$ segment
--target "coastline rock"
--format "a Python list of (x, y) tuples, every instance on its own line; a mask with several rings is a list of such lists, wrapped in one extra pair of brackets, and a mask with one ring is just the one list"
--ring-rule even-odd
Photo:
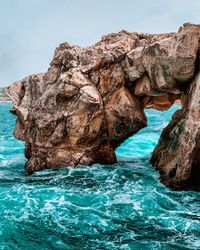
[(10, 97), (8, 96), (6, 91), (6, 87), (2, 87), (4, 88), (0, 88), (0, 102), (7, 102), (11, 101)]
[(175, 112), (171, 121), (161, 134), (161, 137), (156, 148), (155, 149), (151, 158), (151, 162), (160, 170), (161, 174), (161, 179), (166, 185), (175, 189), (183, 189), (192, 188), (200, 191), (200, 72), (198, 72), (195, 78), (188, 89), (186, 95), (187, 95), (187, 99), (186, 103), (182, 109)]
[(56, 49), (48, 71), (44, 73), (32, 75), (12, 84), (7, 91), (14, 105), (11, 111), (17, 118), (14, 134), (16, 138), (25, 141), (25, 154), (27, 158), (26, 171), (30, 173), (46, 168), (58, 168), (64, 166), (76, 166), (80, 164), (90, 165), (94, 163), (111, 164), (116, 162), (116, 156), (114, 150), (126, 139), (147, 125), (147, 119), (144, 112), (144, 108), (152, 108), (160, 110), (165, 110), (172, 106), (174, 102), (180, 100), (183, 108), (174, 115), (172, 120), (162, 134), (159, 142), (152, 156), (151, 161), (160, 172), (162, 181), (167, 185), (174, 188), (193, 188), (197, 189), (200, 185), (199, 162), (199, 109), (198, 98), (200, 82), (199, 77), (199, 47), (200, 25), (184, 24), (177, 33), (158, 34), (152, 35), (133, 32), (122, 31), (104, 36), (101, 41), (92, 46), (84, 48), (63, 43)]

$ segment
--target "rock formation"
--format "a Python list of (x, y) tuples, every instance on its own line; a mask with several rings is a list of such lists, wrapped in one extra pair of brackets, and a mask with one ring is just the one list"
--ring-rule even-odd
[(7, 94), (6, 89), (6, 87), (1, 88), (0, 86), (0, 102), (6, 102), (11, 101), (11, 100)]
[(14, 135), (17, 139), (26, 141), (25, 154), (28, 160), (25, 169), (29, 173), (49, 167), (58, 168), (62, 166), (90, 165), (94, 163), (111, 164), (116, 162), (115, 149), (126, 139), (147, 125), (147, 120), (143, 108), (152, 108), (160, 110), (168, 109), (177, 99), (181, 100), (183, 108), (175, 113), (171, 122), (163, 132), (159, 142), (152, 156), (151, 161), (161, 173), (161, 179), (166, 185), (178, 189), (193, 188), (198, 189), (200, 185), (200, 89), (199, 62), (199, 48), (200, 26), (192, 24), (184, 24), (177, 33), (159, 34), (153, 35), (123, 31), (105, 36), (93, 46), (82, 48), (78, 46), (71, 46), (66, 43), (61, 44), (56, 50), (47, 73), (34, 74), (12, 84), (8, 89), (8, 93), (15, 105), (11, 111), (17, 118)]

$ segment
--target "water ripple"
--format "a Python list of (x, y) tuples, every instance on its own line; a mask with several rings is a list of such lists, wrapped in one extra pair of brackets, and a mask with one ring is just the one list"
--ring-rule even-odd
[(74, 169), (45, 170), (30, 176), (25, 174), (23, 166), (25, 162), (23, 154), (23, 143), (15, 140), (12, 135), (14, 124), (14, 117), (8, 111), (11, 105), (7, 103), (0, 103), (0, 218), (0, 249), (90, 249), (187, 249), (200, 249), (200, 194), (192, 191), (174, 192), (165, 187), (159, 180), (159, 175), (149, 163), (149, 157), (159, 137), (161, 131), (167, 124), (172, 114), (178, 107), (174, 107), (165, 113), (147, 110), (149, 126), (122, 144), (117, 151), (118, 157), (118, 163), (111, 166), (104, 166), (97, 164), (91, 167), (85, 166)]

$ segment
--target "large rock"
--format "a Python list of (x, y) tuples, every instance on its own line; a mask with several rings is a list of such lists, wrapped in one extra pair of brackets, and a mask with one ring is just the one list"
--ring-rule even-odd
[[(148, 124), (143, 108), (152, 108), (162, 110), (169, 108), (177, 99), (181, 99), (184, 108), (177, 113), (162, 135), (159, 144), (152, 157), (152, 162), (160, 170), (162, 179), (167, 185), (174, 187), (199, 186), (199, 179), (195, 177), (199, 174), (199, 166), (200, 160), (197, 155), (199, 151), (198, 141), (198, 82), (198, 54), (199, 48), (200, 26), (191, 24), (184, 24), (177, 33), (153, 35), (123, 31), (105, 36), (95, 45), (85, 48), (70, 45), (66, 43), (61, 44), (56, 50), (47, 73), (37, 74), (29, 76), (20, 81), (13, 83), (8, 89), (8, 93), (14, 104), (12, 111), (17, 117), (16, 127), (14, 132), (15, 138), (26, 141), (25, 154), (28, 160), (26, 167), (28, 173), (49, 167), (74, 166), (81, 164), (90, 165), (94, 163), (112, 164), (116, 162), (115, 149), (126, 139)], [(173, 147), (176, 133), (176, 148)], [(189, 137), (190, 146), (186, 145), (188, 141)], [(195, 185), (190, 185), (194, 179)]]
[(187, 98), (186, 102), (184, 106), (181, 110), (176, 111), (171, 121), (167, 127), (163, 131), (157, 147), (155, 149), (151, 158), (151, 162), (160, 170), (161, 174), (161, 178), (164, 183), (168, 186), (172, 187), (176, 189), (184, 189), (191, 188), (200, 190), (200, 72), (198, 72), (187, 91)]

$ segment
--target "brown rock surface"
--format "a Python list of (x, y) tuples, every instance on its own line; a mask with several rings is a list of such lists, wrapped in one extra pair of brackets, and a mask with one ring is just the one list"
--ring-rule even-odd
[(196, 189), (200, 191), (200, 73), (199, 71), (187, 91), (187, 99), (186, 103), (182, 109), (175, 112), (172, 120), (162, 133), (161, 137), (157, 146), (154, 151), (152, 156), (151, 161), (161, 172), (161, 178), (163, 182), (167, 185), (176, 189), (184, 189), (191, 188)]
[[(199, 141), (199, 106), (198, 98), (200, 82), (198, 76), (199, 68), (199, 61), (198, 56), (199, 48), (200, 26), (191, 24), (184, 24), (177, 33), (173, 33), (152, 35), (123, 31), (105, 36), (95, 45), (85, 48), (70, 45), (66, 43), (61, 44), (56, 50), (47, 73), (36, 74), (27, 77), (20, 81), (14, 83), (7, 89), (14, 105), (12, 112), (17, 116), (16, 127), (14, 132), (15, 138), (26, 141), (25, 154), (28, 160), (26, 167), (28, 174), (47, 167), (75, 166), (81, 164), (90, 165), (94, 163), (113, 164), (116, 160), (114, 149), (127, 138), (147, 125), (147, 120), (143, 108), (152, 108), (162, 110), (169, 108), (176, 100), (180, 99), (183, 106), (182, 110), (176, 113), (167, 128), (164, 130), (158, 145), (153, 154), (152, 161), (160, 171), (162, 180), (168, 185), (173, 187), (200, 186), (199, 179), (195, 176), (199, 175), (199, 167), (200, 160), (198, 154), (200, 150)], [(193, 181), (198, 184), (191, 185)]]

